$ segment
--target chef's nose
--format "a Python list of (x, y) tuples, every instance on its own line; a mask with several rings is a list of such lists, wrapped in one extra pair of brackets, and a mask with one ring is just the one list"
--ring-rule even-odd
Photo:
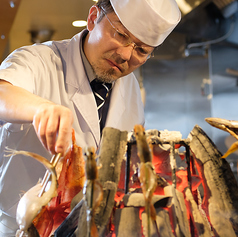
[(131, 44), (127, 46), (121, 46), (117, 49), (117, 53), (120, 55), (123, 60), (128, 61), (130, 60), (133, 55), (134, 46), (135, 45)]

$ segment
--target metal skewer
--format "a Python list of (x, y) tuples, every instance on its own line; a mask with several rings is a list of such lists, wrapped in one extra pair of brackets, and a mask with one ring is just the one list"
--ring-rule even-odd
[[(47, 170), (41, 183), (42, 188), (39, 194), (38, 193), (38, 197), (41, 197), (45, 191), (45, 189), (47, 185), (48, 181), (49, 182), (51, 175), (49, 171)], [(52, 167), (55, 167), (61, 157), (61, 153), (59, 153), (57, 154), (52, 156), (50, 163), (54, 166)]]

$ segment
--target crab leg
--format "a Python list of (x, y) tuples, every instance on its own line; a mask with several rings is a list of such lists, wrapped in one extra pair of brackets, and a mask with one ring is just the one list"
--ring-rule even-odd
[(137, 151), (141, 162), (140, 166), (139, 177), (141, 183), (141, 187), (145, 198), (145, 208), (147, 215), (147, 236), (150, 236), (150, 217), (154, 221), (156, 217), (156, 213), (153, 205), (151, 201), (154, 192), (157, 184), (157, 177), (154, 170), (152, 163), (152, 156), (150, 148), (147, 142), (145, 133), (144, 129), (142, 125), (135, 125), (134, 129), (137, 145)]

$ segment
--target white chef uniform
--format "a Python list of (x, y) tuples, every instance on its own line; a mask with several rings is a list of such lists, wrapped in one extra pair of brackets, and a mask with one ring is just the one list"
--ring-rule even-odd
[[(2, 64), (0, 68), (0, 78), (10, 82), (14, 85), (21, 87), (41, 97), (70, 108), (74, 116), (73, 128), (75, 129), (77, 144), (83, 148), (87, 146), (91, 146), (98, 147), (100, 140), (100, 132), (98, 120), (98, 114), (95, 99), (84, 69), (80, 52), (80, 40), (82, 36), (82, 32), (73, 37), (71, 40), (55, 41), (23, 47), (13, 52)], [(3, 215), (15, 216), (16, 207), (19, 200), (19, 195), (22, 191), (26, 191), (37, 183), (38, 179), (43, 176), (45, 169), (41, 164), (31, 158), (25, 157), (18, 155), (14, 157), (5, 157), (5, 151), (6, 147), (18, 150), (32, 151), (50, 159), (51, 156), (41, 144), (36, 135), (32, 124), (14, 124), (6, 123), (0, 130), (0, 209)], [(144, 118), (143, 106), (140, 95), (140, 90), (135, 76), (132, 73), (117, 80), (113, 87), (106, 125), (108, 127), (113, 127), (122, 130), (131, 131), (135, 124), (144, 124)]]

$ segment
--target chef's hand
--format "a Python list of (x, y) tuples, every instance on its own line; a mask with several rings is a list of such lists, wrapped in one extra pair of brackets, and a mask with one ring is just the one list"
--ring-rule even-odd
[(72, 128), (73, 120), (73, 115), (71, 111), (67, 108), (63, 106), (54, 104), (50, 102), (48, 103), (44, 103), (39, 106), (34, 116), (33, 121), (33, 125), (38, 136), (40, 140), (47, 150), (49, 150), (52, 154), (59, 153), (64, 154), (71, 143)]

